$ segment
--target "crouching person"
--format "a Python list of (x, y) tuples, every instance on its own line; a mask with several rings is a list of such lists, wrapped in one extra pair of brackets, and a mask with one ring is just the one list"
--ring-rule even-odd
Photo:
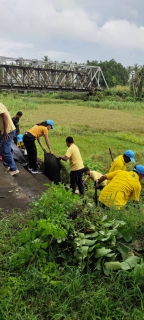
[(139, 199), (141, 190), (141, 186), (140, 181), (144, 176), (144, 166), (142, 165), (136, 165), (133, 170), (129, 172), (120, 170), (115, 171), (104, 175), (99, 179), (95, 181), (96, 189), (103, 181), (107, 180), (105, 179), (110, 180), (110, 183), (106, 186), (104, 188), (101, 192), (100, 196), (99, 197), (99, 202), (103, 208), (104, 207), (109, 208), (114, 207), (118, 209), (119, 209), (127, 204), (128, 200), (131, 199), (137, 203), (138, 205), (139, 203)]
[[(85, 186), (90, 179), (94, 182), (99, 179), (104, 175), (99, 172), (94, 170), (92, 172), (88, 167), (84, 167), (83, 172), (86, 176), (86, 177), (84, 181), (84, 184)], [(98, 189), (102, 190), (107, 184), (107, 180), (105, 180), (99, 185)]]

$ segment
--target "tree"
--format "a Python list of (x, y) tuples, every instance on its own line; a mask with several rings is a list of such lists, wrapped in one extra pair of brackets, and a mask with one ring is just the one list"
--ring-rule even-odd
[[(102, 61), (99, 62), (95, 60), (90, 62), (88, 59), (87, 64), (89, 65), (100, 66), (102, 70), (109, 87), (112, 87), (116, 85), (125, 85), (128, 83), (128, 79), (129, 75), (127, 69), (124, 67), (123, 67), (121, 63), (117, 63), (114, 59), (109, 60), (111, 61), (106, 61), (102, 62)], [(102, 81), (101, 83), (100, 82), (101, 86), (103, 85)]]
[(134, 67), (134, 72), (133, 70), (132, 76), (130, 82), (131, 91), (133, 92), (134, 96), (136, 96), (140, 98), (141, 98), (142, 94), (142, 91), (144, 83), (144, 64), (141, 68), (141, 66), (137, 67), (139, 66)]

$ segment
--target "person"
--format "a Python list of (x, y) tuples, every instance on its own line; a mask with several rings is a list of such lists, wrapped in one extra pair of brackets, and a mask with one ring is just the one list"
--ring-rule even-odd
[(18, 111), (14, 117), (13, 116), (12, 120), (14, 124), (16, 129), (16, 133), (14, 139), (14, 143), (17, 144), (17, 136), (20, 132), (19, 123), (19, 121), (23, 114), (21, 111)]
[(51, 154), (54, 154), (51, 148), (48, 136), (48, 132), (50, 129), (54, 129), (54, 122), (51, 120), (46, 120), (46, 121), (39, 123), (34, 126), (25, 133), (23, 137), (23, 141), (26, 148), (28, 157), (29, 165), (29, 169), (33, 174), (42, 173), (38, 168), (37, 161), (37, 149), (35, 143), (36, 138), (43, 151), (45, 151), (45, 149), (40, 139), (42, 136), (46, 139), (45, 140), (47, 147), (48, 147)]
[[(83, 182), (85, 186), (86, 184), (90, 179), (94, 181), (99, 179), (102, 175), (102, 174), (97, 171), (91, 171), (88, 167), (84, 167), (83, 172), (86, 176), (87, 176), (85, 180)], [(100, 184), (99, 189), (103, 189), (103, 187), (107, 185), (107, 180), (104, 181)]]
[(60, 156), (59, 159), (65, 161), (69, 160), (70, 162), (70, 187), (72, 190), (73, 194), (75, 193), (77, 186), (80, 194), (80, 195), (84, 195), (84, 186), (82, 178), (84, 165), (83, 166), (83, 161), (78, 147), (74, 144), (74, 141), (72, 137), (70, 136), (69, 135), (66, 139), (66, 143), (68, 147), (67, 151), (65, 156)]
[(133, 170), (134, 171), (127, 171), (119, 170), (108, 173), (104, 175), (99, 179), (95, 181), (96, 189), (105, 179), (111, 180), (109, 184), (103, 188), (103, 189), (100, 194), (99, 199), (100, 204), (104, 207), (110, 208), (111, 207), (115, 207), (119, 209), (124, 206), (125, 206), (129, 199), (131, 199), (137, 203), (139, 203), (139, 199), (141, 190), (141, 186), (140, 181), (144, 176), (144, 166), (142, 165), (136, 165)]
[(12, 176), (18, 174), (19, 172), (12, 155), (11, 148), (12, 142), (16, 132), (16, 129), (12, 121), (9, 113), (6, 107), (1, 103), (0, 104), (0, 130), (2, 134), (2, 155), (3, 165), (5, 166)]
[(131, 160), (131, 162), (135, 162), (134, 155), (135, 157), (135, 155), (134, 151), (130, 150), (126, 150), (123, 155), (120, 155), (118, 156), (112, 161), (109, 172), (112, 172), (118, 170), (126, 170), (126, 164), (130, 162)]

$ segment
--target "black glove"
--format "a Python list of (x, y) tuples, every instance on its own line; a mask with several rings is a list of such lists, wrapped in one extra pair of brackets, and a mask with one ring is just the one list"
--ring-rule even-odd
[(97, 180), (95, 180), (94, 185), (95, 188), (98, 188), (99, 186), (99, 181)]

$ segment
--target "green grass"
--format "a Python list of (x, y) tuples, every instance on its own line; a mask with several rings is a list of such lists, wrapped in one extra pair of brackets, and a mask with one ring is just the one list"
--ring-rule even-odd
[[(137, 282), (132, 271), (113, 272), (107, 276), (102, 272), (89, 266), (84, 270), (70, 262), (71, 252), (68, 253), (65, 263), (58, 263), (55, 254), (55, 250), (49, 250), (50, 261), (45, 261), (44, 257), (38, 256), (22, 265), (13, 266), (12, 259), (23, 245), (20, 241), (19, 232), (27, 227), (27, 220), (34, 221), (42, 216), (41, 210), (37, 213), (36, 208), (32, 208), (24, 215), (17, 213), (10, 216), (3, 214), (3, 218), (0, 222), (0, 263), (1, 267), (0, 276), (0, 320), (112, 320), (139, 320), (144, 319), (144, 295), (143, 286)], [(144, 128), (144, 110), (141, 103), (123, 102), (112, 102), (108, 101), (98, 102), (93, 101), (85, 102), (78, 99), (69, 101), (57, 98), (56, 94), (35, 94), (24, 95), (12, 94), (1, 94), (1, 102), (7, 106), (12, 116), (19, 110), (23, 110), (23, 116), (20, 121), (21, 132), (23, 133), (36, 123), (48, 119), (53, 119), (55, 123), (55, 128), (49, 132), (49, 139), (56, 156), (64, 155), (67, 148), (65, 140), (68, 135), (73, 136), (76, 144), (79, 146), (82, 156), (85, 165), (105, 173), (109, 168), (111, 161), (109, 151), (110, 147), (114, 156), (121, 154), (127, 149), (133, 149), (136, 153), (136, 162), (144, 164), (143, 138)], [(117, 218), (124, 221), (132, 230), (135, 237), (143, 239), (144, 214), (143, 209), (143, 191), (141, 201), (142, 210), (141, 214), (130, 205), (119, 212), (109, 211), (109, 219)], [(94, 215), (92, 204), (93, 187), (90, 182), (86, 197), (87, 206), (85, 210), (89, 216)], [(38, 156), (43, 159), (43, 153), (38, 144)], [(97, 215), (103, 214), (98, 207)], [(131, 169), (133, 165), (129, 164), (127, 169)], [(68, 163), (63, 164), (69, 169)], [(69, 215), (69, 202), (67, 208)], [(63, 248), (61, 253), (65, 254)]]

